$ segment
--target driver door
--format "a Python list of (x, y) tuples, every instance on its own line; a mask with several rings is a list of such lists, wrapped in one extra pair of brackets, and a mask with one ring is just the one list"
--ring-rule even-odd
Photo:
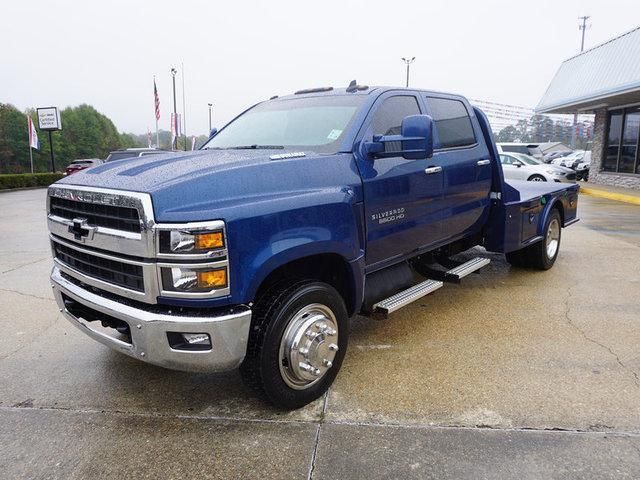
[[(438, 242), (442, 238), (441, 213), (443, 194), (443, 181), (442, 166), (432, 159), (405, 159), (400, 155), (374, 159), (362, 157), (355, 153), (363, 182), (367, 240), (366, 255), (367, 267), (374, 269), (390, 264), (422, 247)], [(402, 121), (406, 116), (422, 114), (422, 110), (417, 96), (408, 92), (388, 92), (377, 100), (364, 125), (364, 135), (361, 141), (371, 141), (374, 135), (399, 135)], [(402, 147), (394, 142), (385, 145), (387, 152), (398, 150)]]

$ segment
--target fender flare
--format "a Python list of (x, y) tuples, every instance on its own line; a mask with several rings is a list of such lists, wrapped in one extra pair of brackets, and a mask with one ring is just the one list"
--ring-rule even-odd
[[(247, 287), (244, 296), (248, 299), (254, 300), (259, 288), (271, 273), (283, 266), (296, 261), (319, 255), (335, 255), (344, 261), (349, 277), (347, 281), (353, 291), (353, 304), (347, 306), (350, 311), (358, 311), (362, 302), (363, 292), (364, 264), (364, 253), (362, 252), (354, 259), (349, 258), (352, 251), (340, 242), (328, 241), (314, 242), (298, 245), (279, 252), (275, 254), (266, 255), (266, 260), (251, 268), (253, 272), (251, 281)], [(254, 260), (258, 261), (263, 256), (258, 254)]]

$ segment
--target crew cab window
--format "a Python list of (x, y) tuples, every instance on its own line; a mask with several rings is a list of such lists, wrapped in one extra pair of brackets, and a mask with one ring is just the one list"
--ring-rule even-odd
[(434, 134), (435, 148), (449, 148), (466, 146), (475, 144), (476, 141), (471, 120), (464, 104), (458, 100), (431, 97), (427, 97), (427, 101), (429, 105), (434, 123), (435, 135)]
[(421, 114), (417, 101), (414, 96), (394, 96), (384, 100), (375, 113), (373, 120), (373, 134), (378, 135), (399, 135), (401, 132), (401, 124), (403, 119), (408, 116)]

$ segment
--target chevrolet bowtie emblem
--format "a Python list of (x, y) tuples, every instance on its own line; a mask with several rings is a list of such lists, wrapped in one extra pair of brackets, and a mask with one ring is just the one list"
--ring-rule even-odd
[(73, 234), (75, 240), (83, 242), (87, 239), (92, 241), (96, 228), (87, 225), (87, 219), (81, 218), (74, 218), (72, 221), (72, 225), (69, 225), (68, 229), (69, 233)]

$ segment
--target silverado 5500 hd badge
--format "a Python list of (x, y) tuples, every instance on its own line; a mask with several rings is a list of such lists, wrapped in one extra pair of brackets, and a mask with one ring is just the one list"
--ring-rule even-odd
[(387, 211), (371, 214), (371, 221), (378, 221), (378, 224), (382, 224), (397, 221), (403, 219), (405, 215), (405, 208), (397, 208), (399, 209), (394, 209)]

